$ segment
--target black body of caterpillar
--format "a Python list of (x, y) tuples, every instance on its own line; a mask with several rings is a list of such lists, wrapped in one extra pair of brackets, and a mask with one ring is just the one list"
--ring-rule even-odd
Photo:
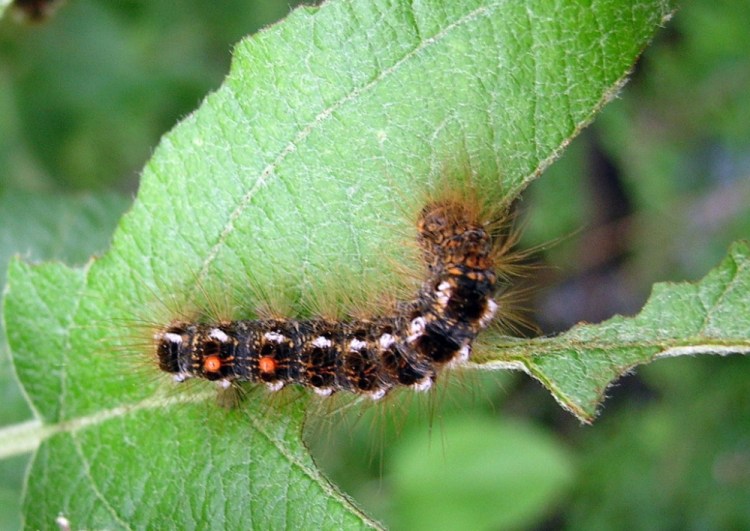
[(322, 319), (263, 319), (208, 323), (175, 322), (155, 333), (156, 351), (160, 369), (173, 375), (176, 381), (197, 378), (217, 381), (226, 387), (239, 382), (265, 383), (274, 392), (290, 382), (311, 388), (320, 395), (328, 395), (336, 391), (347, 391), (381, 399), (394, 386), (411, 386), (422, 391), (430, 387), (439, 369), (447, 363), (468, 361), (472, 343), (478, 333), (489, 324), (497, 308), (493, 297), (496, 287), (496, 276), (493, 270), (493, 241), (487, 229), (459, 202), (448, 201), (429, 205), (423, 209), (418, 224), (418, 241), (429, 273), (414, 301), (399, 302), (393, 315), (364, 319), (333, 321)]

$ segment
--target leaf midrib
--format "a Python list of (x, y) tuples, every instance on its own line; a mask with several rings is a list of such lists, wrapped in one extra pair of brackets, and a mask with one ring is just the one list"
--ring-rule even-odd
[[(734, 349), (739, 353), (750, 352), (750, 340), (743, 338), (708, 338), (697, 336), (690, 338), (669, 338), (660, 340), (642, 341), (630, 341), (617, 338), (607, 341), (572, 340), (568, 341), (561, 341), (557, 338), (546, 337), (530, 339), (507, 345), (497, 344), (492, 346), (493, 351), (503, 352), (497, 357), (503, 359), (511, 359), (520, 361), (531, 360), (546, 355), (553, 355), (565, 351), (575, 351), (579, 352), (584, 350), (619, 351), (626, 349), (650, 349), (659, 351), (658, 356), (664, 351), (678, 349), (690, 349), (697, 352), (701, 349), (708, 353), (713, 351)], [(487, 359), (486, 364), (492, 363), (495, 359)], [(484, 365), (483, 361), (477, 361), (476, 365)]]
[[(39, 445), (46, 440), (56, 435), (65, 433), (70, 435), (77, 454), (83, 466), (90, 485), (96, 496), (118, 522), (129, 530), (127, 523), (121, 520), (99, 489), (90, 473), (90, 463), (77, 437), (80, 431), (99, 425), (114, 419), (123, 418), (138, 412), (188, 403), (196, 403), (215, 398), (215, 392), (204, 391), (199, 393), (172, 395), (168, 397), (154, 395), (135, 404), (120, 406), (85, 416), (70, 419), (53, 424), (44, 424), (40, 419), (15, 426), (4, 427), (0, 432), (0, 440), (3, 433), (23, 431), (22, 435), (28, 440), (16, 446), (36, 455)], [(348, 501), (320, 472), (317, 468), (308, 466), (299, 459), (265, 429), (256, 417), (248, 415), (249, 422), (253, 429), (277, 450), (283, 459), (294, 466), (314, 483), (330, 498), (334, 499), (346, 511), (361, 519), (363, 523), (373, 528), (380, 529), (381, 525)], [(9, 457), (16, 453), (3, 456)]]
[[(423, 51), (440, 42), (453, 31), (484, 15), (489, 15), (506, 2), (500, 1), (475, 9), (457, 20), (433, 36), (426, 39), (422, 39), (418, 45), (406, 53), (389, 67), (383, 70), (372, 80), (352, 90), (320, 112), (294, 136), (276, 156), (260, 173), (259, 177), (250, 188), (242, 197), (230, 214), (216, 241), (211, 247), (202, 264), (197, 276), (198, 282), (205, 282), (211, 266), (233, 232), (236, 222), (250, 205), (257, 192), (269, 183), (275, 174), (275, 170), (289, 155), (297, 150), (297, 146), (308, 137), (336, 111), (348, 103), (354, 101), (376, 87), (384, 80), (398, 71), (410, 60), (420, 55)], [(231, 91), (230, 85), (226, 82), (222, 90)], [(237, 98), (232, 92), (232, 97)]]

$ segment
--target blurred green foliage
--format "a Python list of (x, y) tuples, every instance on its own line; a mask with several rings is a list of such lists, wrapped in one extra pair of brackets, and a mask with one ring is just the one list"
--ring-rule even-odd
[[(473, 502), (450, 505), (451, 527), (495, 528), (546, 525), (576, 529), (749, 528), (750, 512), (750, 397), (747, 392), (750, 359), (674, 359), (645, 367), (613, 388), (600, 420), (592, 427), (579, 427), (536, 383), (509, 374), (489, 382), (462, 382), (440, 395), (441, 406), (413, 404), (414, 413), (396, 412), (392, 423), (356, 417), (324, 426), (327, 436), (309, 436), (320, 461), (335, 479), (364, 506), (398, 527), (430, 526), (429, 500), (445, 505), (456, 486), (426, 472), (460, 465), (467, 473), (464, 492)], [(638, 310), (654, 281), (698, 278), (721, 259), (732, 240), (750, 235), (750, 35), (746, 28), (750, 7), (745, 0), (689, 1), (647, 51), (622, 94), (524, 196), (527, 245), (556, 241), (543, 254), (554, 267), (541, 269), (541, 279), (551, 287), (537, 296), (534, 312), (545, 331), (558, 331), (577, 321)], [(0, 22), (0, 248), (0, 268), (14, 252), (81, 263), (86, 256), (65, 249), (103, 250), (110, 230), (137, 183), (137, 174), (161, 135), (219, 85), (228, 68), (232, 43), (287, 13), (289, 2), (272, 0), (167, 3), (130, 1), (104, 4), (81, 0), (68, 2), (47, 22), (24, 26), (7, 17)], [(24, 458), (0, 463), (0, 528), (16, 526)], [(0, 371), (3, 399), (3, 423), (17, 422), (30, 415), (11, 381), (6, 351), (1, 350)], [(65, 230), (78, 222), (101, 224), (102, 239), (83, 247)], [(520, 489), (518, 475), (526, 479), (518, 505), (501, 510), (496, 495)], [(533, 474), (534, 463), (546, 463), (549, 474)], [(120, 198), (102, 189), (126, 192)]]
[(191, 0), (182, 3), (125, 1), (108, 4), (86, 1), (67, 1), (49, 21), (38, 24), (18, 24), (9, 16), (0, 23), (0, 129), (5, 133), (0, 136), (0, 185), (26, 188), (85, 189), (109, 187), (132, 190), (137, 183), (137, 175), (161, 135), (181, 117), (195, 109), (207, 92), (217, 87), (228, 70), (231, 47), (243, 36), (284, 16), (291, 2), (271, 0), (221, 0), (209, 3)]

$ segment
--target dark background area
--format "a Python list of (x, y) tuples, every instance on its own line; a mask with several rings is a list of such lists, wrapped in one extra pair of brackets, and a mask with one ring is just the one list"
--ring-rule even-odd
[[(377, 410), (323, 422), (308, 436), (321, 464), (360, 504), (395, 527), (429, 527), (441, 503), (453, 518), (435, 524), (468, 528), (673, 529), (750, 529), (750, 360), (739, 356), (664, 360), (639, 369), (611, 388), (598, 421), (586, 427), (560, 408), (538, 383), (520, 374), (458, 380), (438, 397), (441, 404), (407, 403), (392, 414)], [(525, 247), (541, 246), (530, 284), (537, 286), (527, 303), (531, 319), (545, 335), (560, 332), (581, 321), (597, 322), (617, 314), (633, 315), (643, 305), (654, 282), (698, 280), (723, 258), (731, 241), (750, 235), (750, 32), (750, 5), (744, 0), (688, 1), (645, 53), (620, 97), (612, 102), (520, 200)], [(108, 235), (137, 188), (138, 174), (162, 134), (199, 105), (206, 93), (217, 88), (228, 70), (232, 44), (287, 14), (290, 2), (272, 0), (96, 3), (82, 0), (66, 2), (49, 19), (28, 24), (6, 15), (0, 27), (0, 274), (13, 254), (83, 263), (89, 254), (105, 248)], [(27, 457), (0, 461), (0, 529), (18, 526), (19, 495)], [(0, 360), (1, 424), (14, 424), (31, 416), (13, 382), (4, 346)], [(101, 239), (72, 247), (60, 243), (76, 238), (70, 221), (101, 227)], [(429, 474), (430, 467), (455, 467), (450, 485)], [(504, 492), (504, 506), (491, 498)]]

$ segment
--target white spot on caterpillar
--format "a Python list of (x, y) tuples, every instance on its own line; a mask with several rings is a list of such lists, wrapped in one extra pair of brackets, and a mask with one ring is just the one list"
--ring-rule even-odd
[(226, 333), (221, 330), (217, 328), (212, 328), (209, 333), (209, 337), (213, 338), (222, 343), (228, 342), (230, 338)]
[(179, 383), (183, 382), (188, 379), (192, 376), (190, 373), (185, 372), (181, 372), (179, 373), (175, 373), (173, 376), (173, 381), (177, 383)]
[(410, 322), (409, 329), (409, 334), (410, 334), (407, 338), (407, 342), (411, 343), (415, 341), (424, 333), (426, 326), (426, 321), (424, 317), (420, 316), (415, 318)]
[(367, 343), (358, 339), (354, 339), (350, 341), (349, 348), (351, 352), (358, 352), (360, 351), (367, 346)]
[(286, 337), (282, 334), (275, 332), (266, 332), (263, 337), (266, 341), (277, 343), (281, 343), (285, 341)]
[(181, 344), (183, 340), (181, 335), (169, 332), (162, 334), (157, 334), (156, 339), (162, 339), (169, 342), (177, 345)]
[(487, 304), (487, 306), (480, 319), (479, 323), (482, 328), (486, 327), (494, 317), (498, 309), (498, 304), (493, 300), (495, 299), (489, 298)]
[(368, 395), (371, 400), (376, 401), (381, 399), (385, 396), (386, 392), (386, 390), (381, 388), (381, 389), (376, 390), (369, 393), (368, 394)]
[(412, 388), (416, 391), (420, 392), (424, 392), (428, 390), (432, 387), (433, 383), (433, 378), (428, 376), (419, 381), (412, 384)]
[(452, 294), (452, 288), (450, 282), (444, 281), (438, 285), (436, 293), (435, 292), (437, 302), (443, 307), (447, 306), (447, 305)]
[(319, 348), (328, 348), (332, 346), (332, 341), (329, 339), (323, 336), (318, 336), (312, 341), (312, 345)]
[(463, 364), (467, 363), (470, 357), (471, 349), (470, 345), (464, 345), (458, 350), (458, 355), (451, 360), (449, 364), (451, 366), (463, 365)]
[(269, 391), (274, 392), (278, 391), (284, 387), (285, 383), (284, 381), (276, 381), (274, 382), (267, 382), (266, 385)]
[(226, 379), (221, 379), (223, 380), (219, 380), (216, 382), (218, 386), (222, 389), (227, 389), (232, 386), (231, 385), (231, 381)]
[(316, 394), (320, 396), (325, 397), (329, 396), (332, 394), (333, 390), (332, 388), (320, 388), (314, 387), (313, 389), (315, 393)]
[(390, 348), (395, 342), (395, 338), (390, 334), (387, 333), (382, 335), (379, 339), (379, 343), (380, 347), (384, 350)]

